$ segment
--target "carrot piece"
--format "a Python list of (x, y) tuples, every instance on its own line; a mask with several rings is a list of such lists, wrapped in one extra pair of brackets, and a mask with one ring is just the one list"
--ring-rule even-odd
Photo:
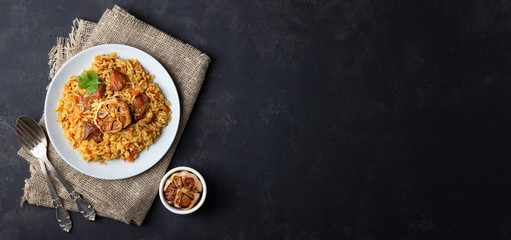
[(133, 162), (135, 158), (135, 157), (140, 151), (140, 149), (135, 149), (135, 150), (131, 152), (129, 156), (124, 160), (127, 160), (129, 162)]
[(77, 96), (73, 96), (73, 105), (75, 117), (76, 115), (78, 118), (81, 117), (81, 110), (78, 104), (78, 98)]
[(138, 72), (139, 71), (141, 71), (141, 67), (137, 59), (136, 64)]
[(138, 90), (132, 89), (129, 91), (131, 92), (131, 96), (134, 96), (138, 94), (140, 92)]

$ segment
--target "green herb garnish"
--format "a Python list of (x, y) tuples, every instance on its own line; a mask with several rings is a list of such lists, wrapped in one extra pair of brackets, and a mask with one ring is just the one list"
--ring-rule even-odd
[(78, 76), (78, 86), (83, 89), (86, 89), (86, 94), (93, 94), (97, 89), (99, 85), (104, 83), (99, 82), (99, 78), (97, 74), (96, 73), (92, 71), (88, 71)]

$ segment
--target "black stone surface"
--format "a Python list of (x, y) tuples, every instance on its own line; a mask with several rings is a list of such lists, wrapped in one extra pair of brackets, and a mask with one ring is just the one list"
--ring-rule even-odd
[[(506, 1), (319, 1), (313, 0), (291, 1), (29, 1), (0, 0), (0, 132), (0, 239), (115, 239), (392, 239), (511, 239), (511, 106), (511, 5)], [(104, 10), (118, 4), (140, 19), (206, 52), (212, 59), (202, 90), (170, 167), (185, 165), (198, 169), (207, 180), (209, 192), (204, 207), (190, 216), (180, 216), (167, 212), (157, 198), (141, 227), (102, 218), (89, 223), (76, 213), (71, 213), (74, 226), (71, 233), (63, 233), (54, 223), (54, 210), (30, 205), (18, 206), (25, 178), (29, 177), (28, 163), (15, 154), (20, 146), (11, 130), (16, 118), (23, 114), (37, 119), (42, 114), (48, 73), (48, 52), (59, 37), (68, 35), (74, 17), (98, 22)]]

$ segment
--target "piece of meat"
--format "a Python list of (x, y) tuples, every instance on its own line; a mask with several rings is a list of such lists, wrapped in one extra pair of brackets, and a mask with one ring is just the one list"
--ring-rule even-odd
[(101, 133), (97, 127), (93, 124), (86, 122), (84, 125), (82, 133), (82, 139), (92, 139), (97, 142), (100, 142), (102, 139)]
[(100, 131), (96, 131), (92, 133), (89, 137), (89, 138), (93, 140), (97, 143), (101, 142), (103, 140), (103, 136), (101, 132)]
[(133, 99), (134, 116), (136, 121), (138, 121), (142, 119), (145, 115), (149, 106), (150, 98), (144, 93), (140, 93), (142, 94), (137, 94)]
[(92, 94), (88, 96), (90, 97), (88, 98), (97, 99), (101, 98), (105, 91), (106, 86), (104, 85), (106, 84), (99, 84), (97, 90)]
[(124, 87), (126, 83), (127, 77), (123, 74), (122, 73), (115, 70), (114, 70), (110, 72), (110, 77), (111, 81), (109, 87), (108, 85), (108, 90), (117, 91), (121, 90)]
[(139, 109), (137, 110), (139, 111), (135, 111), (135, 116), (134, 116), (136, 121), (142, 120), (145, 115), (147, 111), (147, 107), (145, 106)]
[(100, 84), (98, 87), (98, 89), (92, 94), (88, 96), (79, 96), (78, 100), (83, 106), (85, 111), (87, 110), (91, 110), (92, 108), (92, 103), (94, 99), (100, 99), (104, 93), (105, 89), (106, 88), (104, 84)]
[(82, 139), (87, 139), (94, 131), (99, 130), (97, 127), (89, 123), (84, 123), (82, 134)]
[(93, 100), (88, 97), (83, 96), (79, 96), (79, 102), (83, 105), (84, 111), (91, 110), (92, 108), (92, 104), (91, 106), (92, 101)]
[(141, 93), (136, 95), (133, 100), (133, 104), (136, 108), (140, 108), (151, 100), (149, 98), (145, 93)]

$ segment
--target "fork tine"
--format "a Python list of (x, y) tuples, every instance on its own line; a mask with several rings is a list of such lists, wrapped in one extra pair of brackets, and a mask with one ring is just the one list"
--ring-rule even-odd
[(27, 141), (25, 137), (20, 131), (17, 127), (16, 132), (17, 137), (18, 135), (18, 139), (21, 145), (25, 150), (25, 151), (30, 152), (30, 148), (33, 148)]
[(20, 118), (20, 122), (23, 128), (28, 129), (30, 134), (32, 135), (30, 136), (34, 136), (38, 139), (33, 138), (37, 141), (38, 140), (39, 142), (43, 142), (43, 140), (39, 135), (38, 133), (34, 132), (34, 130), (30, 127), (22, 120)]
[(16, 128), (19, 131), (20, 135), (17, 135), (22, 137), (26, 140), (27, 146), (30, 146), (30, 148), (35, 148), (36, 144), (37, 145), (24, 128), (18, 124), (17, 123)]
[(18, 125), (23, 129), (26, 134), (26, 136), (30, 137), (30, 138), (35, 145), (37, 145), (37, 143), (42, 142), (35, 132), (24, 122), (21, 120), (20, 120)]

